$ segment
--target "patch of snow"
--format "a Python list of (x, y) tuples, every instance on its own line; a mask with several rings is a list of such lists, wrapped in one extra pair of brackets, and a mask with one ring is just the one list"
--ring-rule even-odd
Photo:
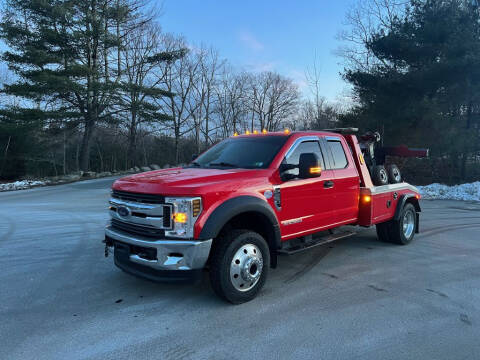
[(0, 191), (16, 190), (27, 189), (36, 186), (40, 186), (45, 185), (48, 183), (44, 181), (32, 180), (22, 180), (20, 181), (16, 181), (16, 182), (0, 184)]
[(421, 194), (424, 199), (449, 199), (453, 200), (474, 201), (480, 201), (480, 181), (475, 182), (451, 186), (435, 183), (429, 185), (423, 186), (417, 186)]

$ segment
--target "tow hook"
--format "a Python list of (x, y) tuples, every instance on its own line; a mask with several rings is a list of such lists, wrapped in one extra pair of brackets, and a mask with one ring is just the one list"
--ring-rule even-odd
[(105, 238), (102, 242), (105, 244), (104, 253), (105, 258), (107, 258), (109, 255), (110, 250), (109, 247), (113, 247), (113, 241), (109, 238)]

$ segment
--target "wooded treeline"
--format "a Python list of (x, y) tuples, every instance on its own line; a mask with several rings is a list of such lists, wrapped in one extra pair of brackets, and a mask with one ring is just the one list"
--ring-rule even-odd
[(348, 106), (328, 104), (321, 96), (321, 76), (315, 65), (306, 74), (310, 92), (303, 95), (294, 81), (275, 72), (248, 72), (232, 67), (217, 50), (207, 46), (194, 46), (182, 37), (162, 32), (157, 20), (161, 21), (152, 1), (144, 0), (6, 0), (0, 26), (0, 37), (8, 49), (1, 54), (0, 81), (3, 85), (0, 96), (0, 179), (14, 179), (26, 176), (49, 176), (89, 170), (100, 172), (118, 170), (155, 163), (160, 165), (184, 163), (213, 143), (238, 131), (293, 129), (320, 129), (335, 126), (356, 126), (362, 130), (380, 130), (387, 145), (405, 144), (431, 148), (431, 158), (426, 160), (397, 160), (409, 180), (416, 183), (474, 181), (480, 178), (480, 13), (477, 0), (359, 0), (346, 15), (345, 30), (340, 35), (338, 54), (345, 64), (343, 77), (352, 87), (352, 100)]
[(339, 51), (346, 61), (344, 77), (353, 87), (355, 106), (340, 119), (344, 125), (357, 126), (363, 129), (380, 130), (388, 144), (406, 144), (410, 146), (430, 148), (432, 156), (426, 160), (395, 160), (401, 162), (404, 172), (418, 183), (446, 182), (453, 183), (476, 181), (480, 180), (480, 10), (478, 0), (372, 0), (358, 3), (348, 15), (349, 29), (341, 35), (348, 45)]
[[(0, 36), (8, 47), (1, 58), (9, 66), (11, 78), (4, 81), (0, 113), (0, 178), (11, 179), (27, 175), (41, 176), (63, 174), (80, 170), (107, 171), (118, 170), (155, 163), (161, 165), (188, 162), (194, 153), (199, 153), (214, 142), (236, 132), (257, 129), (278, 130), (284, 127), (295, 128), (300, 120), (298, 113), (301, 97), (297, 86), (293, 81), (274, 72), (251, 73), (235, 70), (213, 48), (191, 46), (181, 37), (162, 33), (157, 23), (154, 4), (143, 0), (63, 0), (41, 1), (8, 0), (2, 18)], [(311, 112), (314, 105), (302, 102)], [(309, 126), (306, 114), (301, 124)], [(319, 103), (320, 112), (329, 107)]]

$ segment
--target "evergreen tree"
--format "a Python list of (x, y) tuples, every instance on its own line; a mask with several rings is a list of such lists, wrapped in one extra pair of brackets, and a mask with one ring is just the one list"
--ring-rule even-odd
[[(8, 44), (9, 50), (3, 53), (2, 58), (17, 75), (17, 82), (4, 86), (3, 93), (16, 96), (26, 99), (21, 106), (9, 107), (0, 112), (3, 117), (11, 119), (23, 119), (35, 109), (35, 119), (43, 125), (49, 121), (60, 122), (69, 122), (71, 126), (79, 125), (84, 130), (80, 150), (80, 166), (83, 171), (89, 169), (90, 145), (95, 128), (100, 122), (111, 121), (121, 109), (122, 93), (134, 91), (142, 92), (141, 84), (133, 84), (123, 79), (124, 71), (122, 59), (122, 51), (125, 47), (124, 40), (134, 30), (145, 25), (151, 19), (142, 15), (142, 3), (138, 1), (120, 0), (8, 0), (0, 27), (0, 37)], [(160, 54), (152, 54), (148, 61), (170, 60), (178, 55)], [(164, 92), (149, 89), (151, 96), (170, 95)]]
[(479, 148), (480, 80), (480, 12), (476, 2), (465, 0), (413, 0), (404, 15), (393, 20), (389, 31), (378, 31), (372, 34), (367, 45), (378, 61), (377, 65), (368, 70), (347, 70), (344, 75), (353, 86), (359, 105), (343, 119), (350, 124), (354, 122), (365, 128), (385, 130), (385, 137), (398, 143), (408, 143), (432, 148), (432, 155), (450, 158), (461, 179), (465, 179), (467, 159)]

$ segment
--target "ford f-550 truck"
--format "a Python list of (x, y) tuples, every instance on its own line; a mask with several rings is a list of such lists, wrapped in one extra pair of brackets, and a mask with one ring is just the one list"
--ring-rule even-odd
[(241, 303), (253, 299), (265, 283), (270, 268), (276, 268), (278, 254), (290, 254), (355, 234), (350, 230), (344, 230), (344, 225), (376, 226), (378, 239), (402, 245), (409, 244), (419, 228), (420, 195), (416, 187), (400, 181), (397, 172), (389, 185), (374, 186), (361, 148), (355, 135), (324, 131), (294, 132), (289, 131), (268, 133), (264, 132), (231, 137), (216, 144), (195, 159), (189, 166), (148, 172), (121, 178), (113, 184), (109, 208), (111, 220), (106, 228), (105, 249), (113, 248), (115, 264), (126, 272), (153, 280), (183, 280), (196, 278), (204, 269), (208, 270), (213, 289), (221, 297), (233, 303)]

